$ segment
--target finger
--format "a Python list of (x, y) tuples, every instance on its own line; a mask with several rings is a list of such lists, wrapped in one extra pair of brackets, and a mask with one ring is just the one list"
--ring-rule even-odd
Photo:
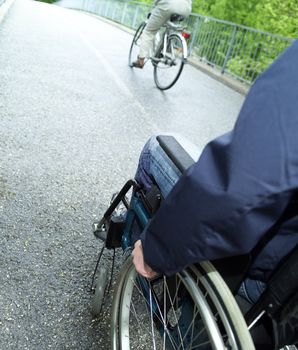
[(134, 248), (141, 247), (142, 247), (142, 244), (140, 239), (136, 241), (134, 245)]
[(152, 279), (156, 277), (157, 277), (158, 274), (154, 271), (148, 273), (148, 277), (146, 278)]

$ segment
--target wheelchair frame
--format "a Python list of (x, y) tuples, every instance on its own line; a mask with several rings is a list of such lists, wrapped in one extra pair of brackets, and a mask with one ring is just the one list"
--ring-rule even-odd
[[(249, 328), (244, 320), (243, 316), (230, 290), (236, 292), (251, 260), (247, 257), (235, 257), (238, 263), (234, 263), (233, 258), (214, 261), (214, 265), (209, 262), (203, 262), (190, 267), (175, 276), (187, 291), (187, 299), (191, 295), (193, 307), (200, 316), (201, 326), (206, 328), (210, 343), (209, 349), (255, 349), (249, 331), (265, 313), (272, 317), (293, 294), (293, 290), (287, 293), (276, 295), (276, 278), (262, 297), (262, 302), (256, 304), (245, 316)], [(163, 331), (158, 331), (163, 340), (163, 349), (192, 349), (184, 344), (184, 337), (180, 336), (181, 343), (178, 347), (173, 342), (167, 348), (165, 339), (171, 331), (167, 320), (161, 318), (157, 321), (152, 321), (160, 311), (161, 306), (154, 290), (154, 284), (163, 280), (163, 290), (172, 288), (167, 285), (170, 280), (164, 276), (154, 281), (148, 281), (136, 274), (130, 254), (133, 243), (131, 235), (133, 222), (137, 220), (142, 229), (147, 225), (148, 221), (158, 206), (160, 199), (160, 194), (156, 191), (146, 196), (141, 187), (135, 180), (129, 180), (115, 198), (99, 223), (94, 225), (94, 234), (106, 243), (103, 248), (113, 249), (121, 247), (124, 253), (125, 261), (121, 269), (114, 293), (111, 320), (111, 339), (112, 349), (129, 349), (134, 348), (130, 340), (134, 335), (128, 330), (131, 317), (130, 312), (125, 306), (132, 303), (133, 289), (137, 286), (139, 294), (143, 295), (151, 316), (150, 333), (155, 322), (156, 327), (162, 323)], [(121, 202), (127, 208), (127, 213), (123, 222), (113, 222), (113, 213)], [(159, 140), (163, 148), (172, 159), (177, 150), (181, 153), (177, 145), (172, 146), (164, 139)], [(190, 160), (184, 153), (184, 156), (173, 160), (178, 168), (183, 169), (189, 166)], [(298, 262), (298, 247), (291, 257), (295, 275)], [(131, 201), (127, 202), (126, 195), (132, 187), (133, 191)], [(277, 276), (282, 277), (286, 268), (282, 268)], [(240, 266), (235, 270), (231, 269), (231, 260), (233, 266)], [(216, 267), (220, 269), (220, 275), (217, 271)], [(214, 320), (219, 319), (218, 325)], [(135, 349), (142, 349), (138, 345)], [(156, 344), (151, 348), (156, 349)], [(103, 250), (102, 250), (99, 259), (100, 260)], [(148, 349), (147, 344), (144, 349)]]
[[(172, 326), (168, 325), (167, 317), (168, 311), (163, 315), (160, 297), (156, 296), (156, 285), (164, 291), (171, 289), (172, 279), (160, 276), (157, 280), (148, 282), (145, 278), (137, 276), (130, 255), (132, 245), (131, 236), (131, 229), (134, 221), (137, 219), (142, 228), (146, 226), (152, 214), (151, 212), (154, 205), (152, 198), (148, 199), (142, 191), (138, 183), (130, 179), (113, 201), (96, 228), (95, 234), (108, 243), (107, 247), (112, 250), (121, 246), (125, 256), (125, 263), (121, 269), (114, 293), (111, 318), (111, 339), (112, 349), (141, 349), (139, 344), (134, 344), (139, 339), (133, 339), (133, 332), (128, 328), (133, 316), (127, 306), (133, 303), (133, 290), (137, 289), (140, 295), (141, 290), (150, 313), (155, 320), (155, 328), (162, 326), (158, 339), (151, 339), (150, 335), (147, 340), (151, 342), (153, 350), (160, 347), (167, 349), (192, 348), (188, 346), (185, 339), (189, 331), (182, 336), (177, 315), (175, 335), (170, 335)], [(205, 331), (202, 342), (210, 342), (210, 348), (225, 350), (228, 342), (231, 349), (254, 349), (250, 335), (241, 312), (229, 289), (212, 264), (206, 261), (197, 266), (193, 266), (179, 273), (175, 277), (179, 282), (179, 287), (191, 300), (192, 312), (201, 316), (193, 316), (192, 325), (188, 324), (188, 328), (198, 328), (199, 323)], [(133, 193), (125, 219), (125, 224), (122, 229), (121, 242), (116, 224), (109, 225), (113, 212), (121, 202), (126, 206), (125, 194), (133, 187)], [(195, 335), (190, 341), (197, 345)], [(176, 294), (175, 288), (168, 293)], [(168, 303), (175, 304), (175, 298)], [(147, 323), (152, 328), (151, 319)], [(157, 192), (156, 201), (160, 200)], [(168, 295), (161, 297), (171, 299)], [(143, 349), (148, 349), (147, 343)], [(132, 307), (137, 310), (138, 305)], [(183, 308), (178, 312), (183, 313)], [(153, 332), (149, 328), (147, 332)], [(220, 285), (221, 291), (217, 290)]]

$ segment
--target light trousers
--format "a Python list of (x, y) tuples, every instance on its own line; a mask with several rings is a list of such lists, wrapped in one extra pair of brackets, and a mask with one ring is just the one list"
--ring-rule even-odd
[(178, 14), (186, 17), (190, 15), (191, 11), (191, 0), (158, 0), (154, 2), (154, 7), (151, 13), (151, 15), (145, 28), (142, 35), (140, 48), (139, 57), (146, 58), (150, 56), (150, 52), (153, 46), (153, 42), (156, 34), (161, 27), (169, 20), (172, 14)]

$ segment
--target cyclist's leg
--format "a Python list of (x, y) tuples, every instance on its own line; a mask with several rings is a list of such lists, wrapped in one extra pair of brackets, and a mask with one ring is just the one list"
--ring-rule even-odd
[(152, 11), (152, 12), (145, 28), (142, 34), (141, 39), (140, 49), (137, 61), (133, 63), (133, 66), (137, 68), (143, 68), (145, 63), (145, 59), (149, 58), (151, 49), (152, 49), (155, 36), (158, 31), (167, 21), (170, 17), (169, 13), (159, 8), (157, 5)]
[(144, 59), (149, 57), (150, 51), (153, 45), (153, 43), (155, 36), (158, 31), (169, 19), (172, 13), (166, 10), (165, 10), (158, 5), (152, 9), (151, 15), (143, 32), (141, 40), (140, 50), (139, 57)]
[(170, 18), (173, 13), (177, 13), (187, 17), (191, 11), (191, 0), (178, 0), (174, 1), (170, 1), (160, 1), (152, 10), (151, 15), (144, 30), (142, 35), (138, 62), (135, 62), (134, 66), (139, 68), (143, 68), (145, 59), (149, 57), (150, 51), (152, 47), (155, 36), (158, 31)]
[[(138, 167), (136, 174), (136, 180), (143, 184), (146, 189), (150, 188), (155, 181), (162, 192), (163, 197), (167, 196), (181, 175), (181, 173), (160, 146), (155, 136), (154, 136), (146, 143), (140, 156)], [(176, 139), (195, 161), (199, 158), (200, 152), (199, 148), (178, 134), (172, 134)]]

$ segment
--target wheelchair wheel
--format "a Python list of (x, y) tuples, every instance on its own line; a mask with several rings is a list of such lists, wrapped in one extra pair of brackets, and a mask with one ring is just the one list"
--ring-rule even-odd
[(184, 47), (183, 42), (180, 36), (176, 34), (173, 34), (168, 37), (167, 43), (167, 47), (166, 51), (165, 56), (161, 52), (157, 54), (157, 60), (154, 64), (154, 80), (157, 87), (161, 90), (166, 90), (172, 87), (177, 81), (182, 71), (184, 66), (185, 58)]
[(219, 275), (210, 264), (206, 264), (198, 269), (193, 267), (183, 271), (170, 278), (163, 276), (153, 281), (149, 281), (137, 275), (130, 257), (122, 268), (114, 295), (113, 302), (111, 330), (112, 334), (112, 349), (117, 350), (140, 349), (165, 349), (169, 350), (176, 349), (236, 349), (249, 350), (254, 348), (249, 332), (241, 313), (233, 297)]
[(142, 33), (146, 25), (146, 22), (142, 22), (138, 29), (137, 30), (133, 38), (129, 53), (128, 65), (131, 67), (132, 67), (132, 63), (137, 60), (138, 57)]
[(98, 276), (96, 282), (93, 299), (92, 301), (91, 312), (93, 316), (99, 316), (100, 314), (103, 301), (105, 292), (105, 290), (108, 278), (108, 271), (106, 267), (102, 266), (100, 266), (98, 270)]

